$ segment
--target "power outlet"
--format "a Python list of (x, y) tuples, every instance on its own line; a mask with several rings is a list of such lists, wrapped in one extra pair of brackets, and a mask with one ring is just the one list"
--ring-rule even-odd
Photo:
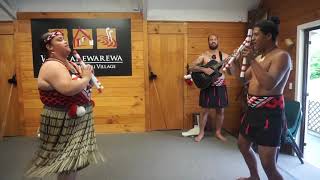
[(289, 90), (292, 90), (293, 89), (293, 85), (291, 81), (289, 84)]

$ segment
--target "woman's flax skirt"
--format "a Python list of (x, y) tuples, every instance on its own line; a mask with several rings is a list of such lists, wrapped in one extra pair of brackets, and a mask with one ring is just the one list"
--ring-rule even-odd
[(26, 175), (28, 177), (41, 177), (54, 174), (66, 173), (67, 174), (71, 172), (77, 171), (87, 166), (92, 163), (96, 163), (100, 161), (104, 161), (98, 150), (93, 124), (92, 113), (92, 106), (87, 106), (85, 115), (81, 117), (70, 119), (65, 110), (56, 108), (48, 107), (45, 106), (41, 114), (40, 135), (40, 146), (32, 162), (31, 167), (27, 170)]

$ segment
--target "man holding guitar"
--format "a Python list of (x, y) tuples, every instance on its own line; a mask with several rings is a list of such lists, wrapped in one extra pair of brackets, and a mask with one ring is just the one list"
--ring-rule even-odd
[[(216, 110), (216, 132), (215, 134), (217, 138), (223, 141), (226, 141), (226, 138), (222, 136), (221, 131), (222, 126), (224, 117), (224, 109), (228, 104), (228, 100), (227, 91), (225, 83), (225, 77), (223, 73), (220, 77), (212, 76), (212, 80), (209, 86), (205, 88), (200, 90), (199, 105), (205, 110), (201, 114), (199, 128), (200, 126), (200, 133), (195, 139), (196, 142), (200, 142), (204, 136), (204, 131), (205, 127), (208, 117), (209, 113), (214, 109)], [(214, 69), (209, 67), (205, 67), (205, 65), (212, 61), (216, 61), (213, 63), (216, 64), (221, 63), (228, 55), (218, 50), (218, 38), (215, 34), (208, 35), (208, 43), (209, 49), (203, 53), (195, 60), (191, 63), (190, 67), (190, 71), (196, 73), (203, 72), (205, 76), (210, 76), (213, 74), (217, 74)]]

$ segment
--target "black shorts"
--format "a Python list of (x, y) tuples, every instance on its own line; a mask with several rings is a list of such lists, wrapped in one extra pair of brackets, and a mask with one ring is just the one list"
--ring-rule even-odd
[(285, 122), (284, 99), (282, 95), (278, 96), (248, 96), (248, 110), (246, 111), (241, 119), (240, 134), (247, 139), (252, 142), (254, 142), (258, 145), (274, 147), (280, 146), (281, 136), (285, 126)]
[(223, 86), (209, 86), (208, 88), (200, 90), (199, 105), (200, 106), (204, 108), (223, 108), (227, 106), (228, 104), (228, 100), (227, 89), (225, 85), (221, 85)]

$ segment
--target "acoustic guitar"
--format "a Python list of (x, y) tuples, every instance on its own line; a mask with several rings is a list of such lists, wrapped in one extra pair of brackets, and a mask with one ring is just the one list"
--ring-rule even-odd
[(223, 59), (221, 62), (217, 62), (215, 59), (211, 59), (207, 64), (200, 66), (206, 68), (210, 68), (214, 71), (212, 74), (208, 75), (206, 73), (202, 72), (192, 72), (191, 75), (193, 81), (197, 87), (201, 89), (205, 89), (212, 85), (213, 79), (215, 79), (223, 75), (221, 74), (223, 73), (219, 72), (219, 71), (225, 62)]

